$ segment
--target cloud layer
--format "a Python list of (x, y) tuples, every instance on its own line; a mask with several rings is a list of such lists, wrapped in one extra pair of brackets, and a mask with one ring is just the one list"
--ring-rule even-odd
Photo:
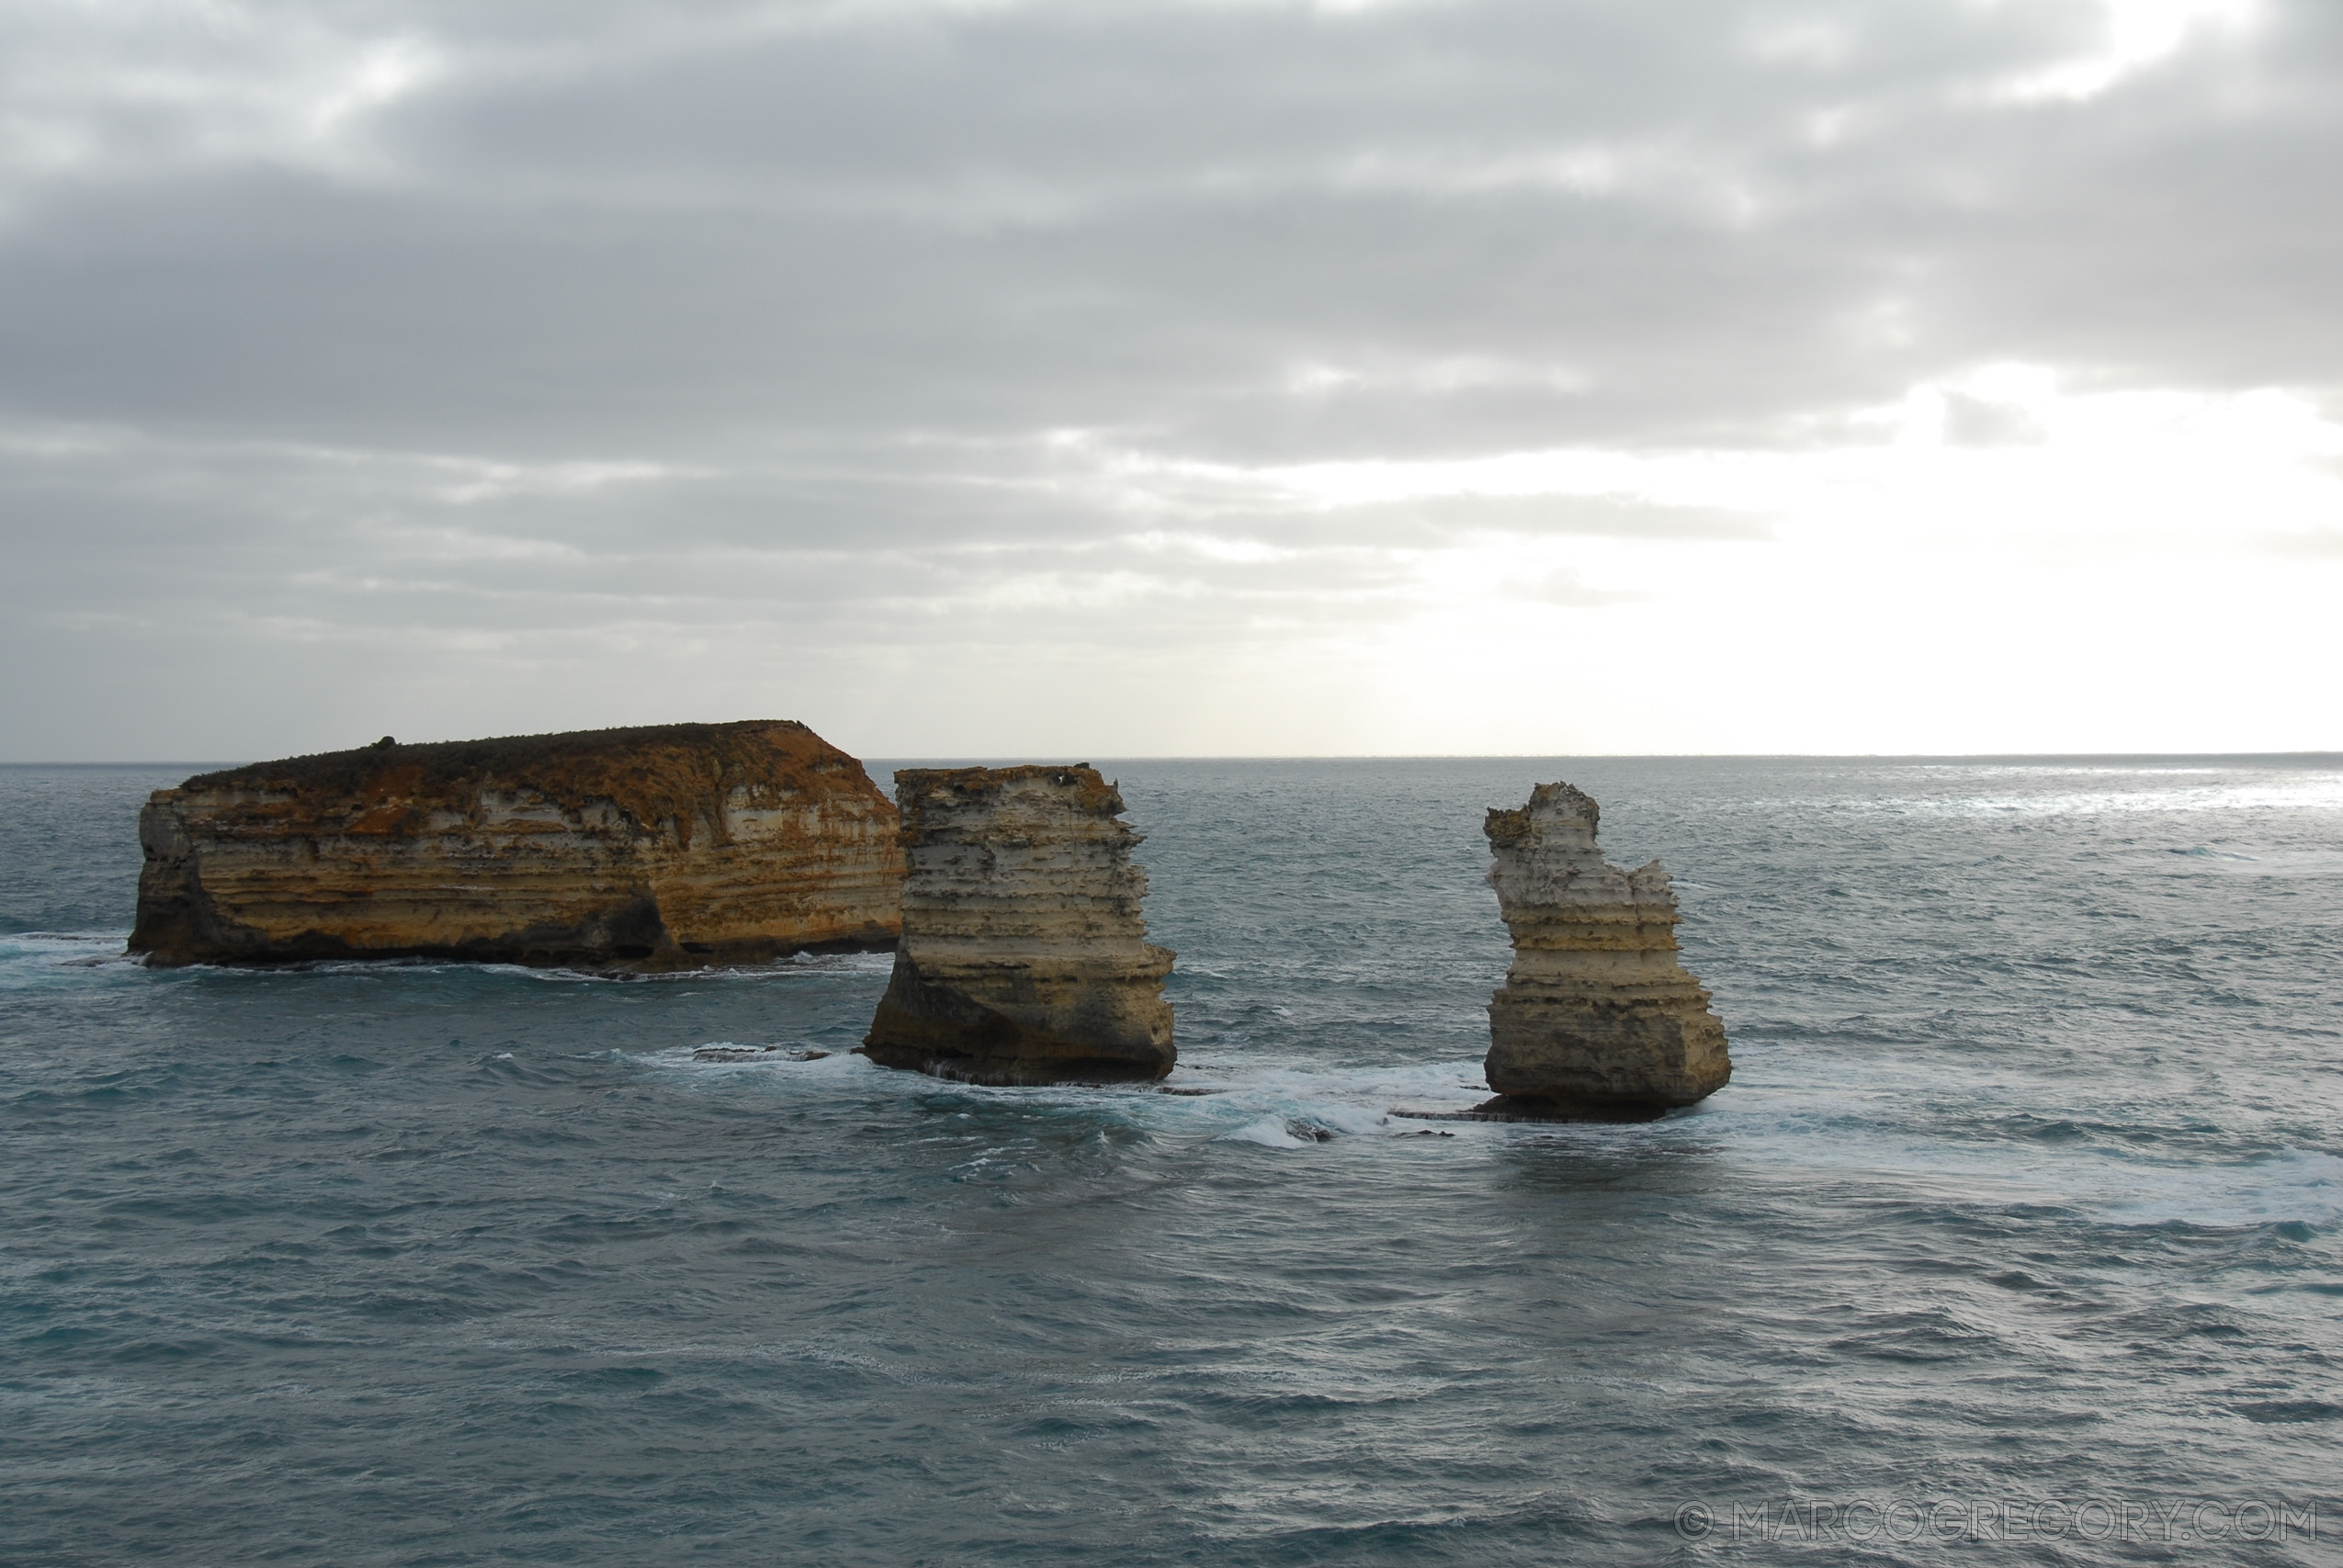
[(2309, 682), (2342, 653), (2318, 609), (2340, 585), (2343, 209), (2322, 197), (2343, 111), (2343, 14), (2316, 2), (1270, 4), (305, 5), (32, 2), (0, 18), (0, 516), (7, 548), (6, 756), (231, 756), (351, 742), (690, 716), (798, 716), (866, 753), (2343, 746)]

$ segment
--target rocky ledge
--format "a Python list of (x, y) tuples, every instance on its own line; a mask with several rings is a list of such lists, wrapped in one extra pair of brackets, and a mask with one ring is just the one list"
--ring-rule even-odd
[(1592, 799), (1566, 783), (1539, 784), (1523, 809), (1489, 809), (1484, 828), (1495, 858), (1488, 877), (1513, 940), (1514, 958), (1505, 984), (1489, 1003), (1492, 1045), (1486, 1060), (1487, 1080), (1499, 1096), (1469, 1114), (1490, 1119), (1640, 1119), (1698, 1101), (1724, 1085), (1731, 1072), (1726, 1034), (1705, 991), (1678, 960), (1676, 901), (1668, 877), (1657, 860), (1631, 873), (1605, 863), (1595, 841), (1600, 809)]
[(902, 860), (894, 809), (854, 759), (794, 721), (754, 721), (720, 725), (676, 725), (422, 745), (393, 743), (205, 773), (152, 796), (140, 819), (144, 862), (130, 950), (159, 964), (409, 957), (662, 969), (764, 960), (799, 950), (889, 949), (899, 937)]
[(1092, 767), (905, 770), (895, 774), (907, 863), (901, 946), (862, 1051), (880, 1064), (992, 1084), (1158, 1079), (1174, 1062), (1172, 1010), (1160, 994), (1174, 954), (1147, 942), (1141, 907), (1147, 875), (1128, 856), (1143, 837), (1120, 818), (1126, 804)]

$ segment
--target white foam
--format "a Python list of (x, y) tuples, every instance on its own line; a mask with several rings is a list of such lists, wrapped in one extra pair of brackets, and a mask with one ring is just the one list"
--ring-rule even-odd
[(1285, 1119), (1274, 1116), (1267, 1116), (1220, 1134), (1217, 1141), (1251, 1143), (1272, 1148), (1293, 1149), (1314, 1146), (1315, 1140), (1304, 1140), (1288, 1132)]
[(0, 935), (0, 988), (70, 985), (85, 979), (91, 971), (144, 970), (141, 962), (125, 953), (126, 935), (118, 931), (79, 932), (35, 931)]
[[(1096, 1118), (1174, 1142), (1239, 1141), (1284, 1149), (1316, 1147), (1328, 1137), (1393, 1136), (1416, 1130), (1391, 1118), (1393, 1106), (1461, 1111), (1487, 1097), (1477, 1061), (1447, 1061), (1394, 1066), (1324, 1067), (1243, 1055), (1184, 1058), (1167, 1085), (990, 1086), (960, 1082), (883, 1067), (834, 1044), (793, 1040), (748, 1044), (725, 1039), (623, 1055), (641, 1070), (719, 1077), (743, 1087), (792, 1094), (834, 1092), (965, 1101), (972, 1106), (1017, 1107)], [(755, 1051), (754, 1056), (730, 1061), (695, 1059), (696, 1051)], [(804, 1063), (790, 1056), (795, 1050), (831, 1050), (825, 1059)]]

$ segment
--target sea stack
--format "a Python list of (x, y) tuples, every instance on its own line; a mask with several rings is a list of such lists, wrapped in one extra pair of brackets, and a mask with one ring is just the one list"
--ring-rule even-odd
[(206, 773), (153, 795), (140, 818), (144, 863), (130, 949), (158, 964), (411, 957), (657, 970), (765, 960), (797, 951), (892, 948), (900, 932), (902, 863), (894, 809), (856, 761), (794, 721), (688, 724), (420, 745), (394, 742)]
[(1485, 1115), (1639, 1120), (1698, 1101), (1722, 1086), (1731, 1074), (1726, 1038), (1707, 993), (1678, 960), (1676, 901), (1668, 877), (1657, 860), (1631, 873), (1605, 863), (1596, 844), (1597, 802), (1567, 783), (1538, 784), (1525, 808), (1488, 810), (1484, 829), (1495, 858), (1488, 876), (1513, 940), (1514, 958), (1505, 984), (1489, 1003), (1492, 1045), (1486, 1060), (1487, 1078), (1499, 1096), (1479, 1109)]
[(906, 864), (902, 941), (863, 1051), (877, 1063), (965, 1080), (998, 1085), (1159, 1079), (1173, 1066), (1172, 1013), (1161, 992), (1175, 954), (1146, 942), (1142, 908), (1147, 875), (1128, 856), (1143, 837), (1120, 818), (1125, 802), (1093, 767), (1078, 765), (900, 771), (895, 776)]

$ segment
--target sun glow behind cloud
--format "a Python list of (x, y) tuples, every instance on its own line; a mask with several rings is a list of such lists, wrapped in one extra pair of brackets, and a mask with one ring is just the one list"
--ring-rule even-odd
[[(1267, 535), (1306, 518), (1319, 536), (1341, 536), (1344, 518), (1419, 504), (1467, 503), (1444, 541), (1384, 552), (1392, 615), (1375, 636), (1335, 637), (1322, 656), (1356, 664), (1361, 690), (1407, 694), (1405, 728), (1437, 750), (1637, 750), (1726, 749), (2021, 749), (2115, 747), (2189, 709), (2190, 744), (2220, 750), (2287, 727), (2292, 683), (2238, 681), (2238, 666), (2322, 660), (2343, 560), (2317, 561), (2343, 520), (2343, 428), (2291, 393), (2066, 392), (2046, 367), (2008, 365), (1924, 386), (1851, 420), (1849, 440), (1798, 449), (1651, 453), (1568, 448), (1459, 459), (1329, 463), (1251, 469), (1122, 458), (1099, 464), (1126, 509), (1195, 512), (1198, 480), (1219, 505)], [(1515, 509), (1476, 527), (1468, 503), (1583, 500), (1614, 502), (1623, 522), (1609, 536), (1539, 532)], [(1636, 534), (1640, 508), (1740, 513), (1765, 525), (1742, 543)], [(1307, 736), (1318, 745), (1372, 743), (1337, 722)], [(2292, 553), (2306, 565), (2272, 574), (2272, 553)], [(1986, 438), (1964, 439), (1955, 409)]]
[(2002, 94), (2014, 101), (2060, 100), (2082, 102), (2106, 92), (2126, 77), (2174, 56), (2195, 32), (2235, 34), (2252, 26), (2259, 17), (2258, 0), (2101, 0), (2106, 14), (2103, 42), (2095, 51), (2044, 70), (2027, 73), (2003, 85)]

